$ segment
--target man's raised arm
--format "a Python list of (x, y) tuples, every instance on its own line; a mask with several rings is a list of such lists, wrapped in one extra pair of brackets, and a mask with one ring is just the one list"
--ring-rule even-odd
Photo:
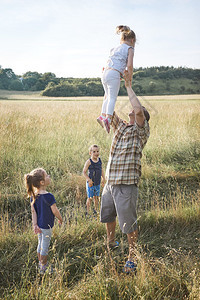
[(145, 118), (143, 108), (139, 100), (136, 95), (131, 86), (131, 82), (129, 76), (128, 71), (125, 71), (124, 74), (125, 84), (129, 98), (131, 104), (135, 114), (135, 118), (136, 122), (139, 126), (143, 126)]

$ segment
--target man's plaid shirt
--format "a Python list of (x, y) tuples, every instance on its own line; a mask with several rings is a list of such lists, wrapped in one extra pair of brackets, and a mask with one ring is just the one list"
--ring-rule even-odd
[(124, 184), (138, 184), (141, 173), (141, 163), (142, 151), (149, 137), (150, 133), (149, 125), (146, 119), (143, 127), (139, 127), (136, 123), (136, 121), (134, 125), (129, 125), (124, 121), (118, 117), (116, 113), (114, 112), (111, 125), (113, 126), (114, 132), (114, 136), (112, 142), (109, 158), (107, 166), (106, 173), (107, 180), (109, 185)]

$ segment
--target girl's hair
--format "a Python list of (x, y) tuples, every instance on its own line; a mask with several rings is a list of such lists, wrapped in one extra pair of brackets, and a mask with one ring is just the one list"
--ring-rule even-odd
[(99, 148), (99, 146), (95, 144), (94, 144), (90, 146), (89, 149), (89, 154), (91, 152), (93, 147)]
[(35, 169), (28, 174), (25, 175), (25, 183), (27, 190), (28, 195), (31, 197), (33, 197), (33, 202), (32, 200), (31, 204), (32, 206), (35, 202), (37, 196), (34, 191), (34, 188), (40, 188), (40, 181), (44, 180), (45, 178), (45, 170), (41, 168), (36, 168), (38, 169)]
[(127, 26), (121, 25), (116, 27), (116, 32), (117, 34), (121, 34), (121, 39), (124, 41), (131, 40), (129, 39), (134, 39), (135, 43), (136, 41), (136, 36), (134, 32), (135, 31), (133, 31)]

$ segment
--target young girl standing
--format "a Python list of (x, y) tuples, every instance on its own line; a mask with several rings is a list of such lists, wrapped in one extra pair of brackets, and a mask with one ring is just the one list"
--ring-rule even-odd
[(40, 273), (44, 274), (47, 269), (48, 265), (47, 259), (48, 257), (48, 251), (52, 234), (52, 229), (54, 225), (54, 218), (57, 217), (60, 225), (62, 224), (62, 218), (58, 209), (56, 203), (54, 196), (50, 193), (45, 190), (50, 183), (50, 177), (43, 168), (38, 168), (25, 175), (25, 182), (28, 194), (31, 198), (31, 203), (32, 219), (34, 231), (38, 236), (38, 244), (37, 251), (39, 262)]
[(118, 95), (120, 87), (120, 76), (122, 76), (126, 68), (129, 74), (130, 81), (132, 81), (133, 68), (133, 64), (134, 48), (136, 40), (136, 36), (134, 32), (127, 26), (120, 25), (122, 26), (117, 26), (116, 31), (119, 34), (121, 34), (120, 45), (115, 48), (111, 49), (109, 58), (103, 72), (102, 81), (105, 93), (103, 102), (101, 115), (97, 119), (98, 123), (105, 128), (108, 133), (110, 132), (110, 126), (111, 120), (114, 110), (116, 99)]
[(89, 151), (90, 159), (88, 159), (85, 163), (83, 170), (83, 174), (86, 179), (87, 203), (86, 201), (87, 211), (88, 215), (90, 212), (91, 203), (94, 199), (94, 204), (95, 208), (94, 212), (96, 212), (98, 209), (99, 200), (100, 192), (101, 176), (102, 178), (102, 184), (104, 185), (105, 181), (105, 177), (104, 172), (102, 168), (102, 164), (101, 160), (99, 156), (99, 148), (97, 145), (94, 145), (90, 146)]

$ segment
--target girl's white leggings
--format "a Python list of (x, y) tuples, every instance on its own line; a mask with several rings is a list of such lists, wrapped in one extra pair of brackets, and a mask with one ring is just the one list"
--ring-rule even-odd
[(102, 82), (105, 93), (104, 95), (104, 99), (102, 107), (102, 112), (100, 113), (106, 114), (113, 115), (115, 104), (119, 92), (120, 86), (120, 73), (117, 71), (111, 69), (107, 69), (103, 71)]

